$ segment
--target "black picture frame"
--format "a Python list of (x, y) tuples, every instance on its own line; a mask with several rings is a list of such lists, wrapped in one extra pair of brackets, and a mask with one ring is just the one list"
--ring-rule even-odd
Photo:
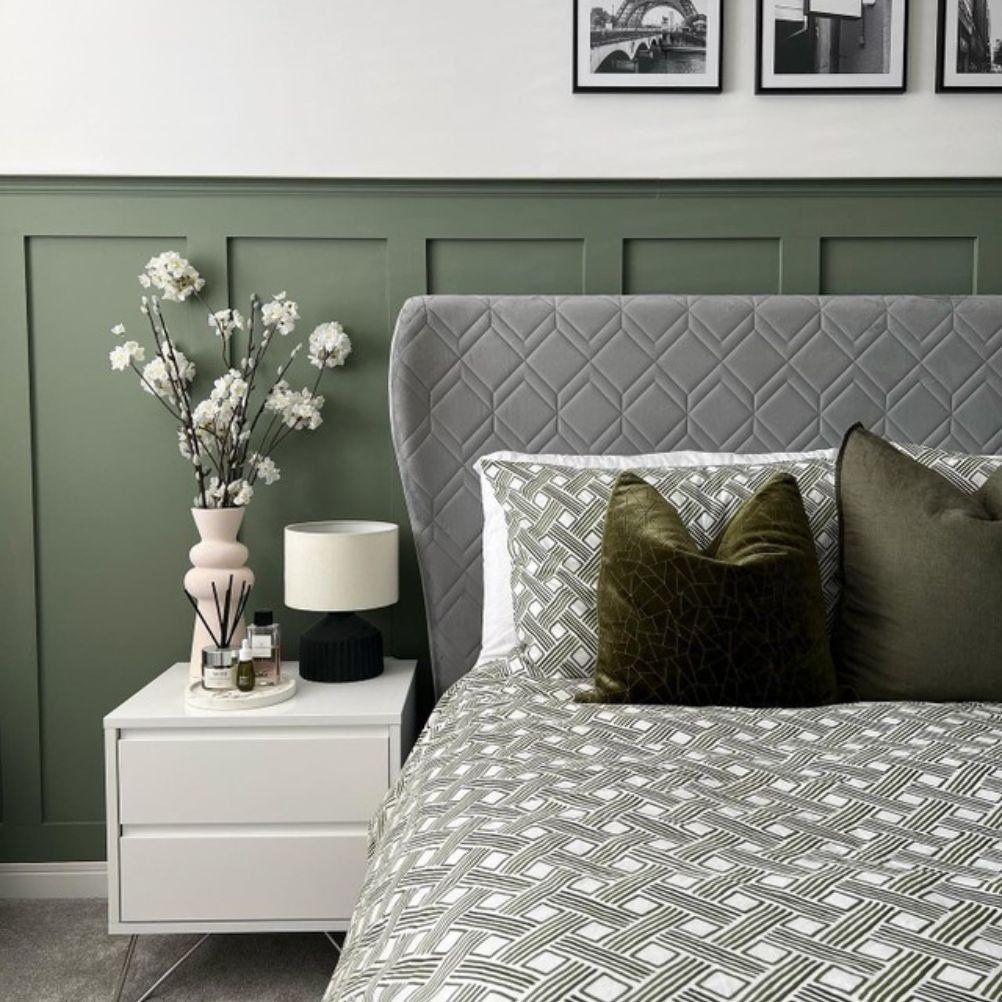
[[(590, 14), (592, 4), (586, 0), (574, 0), (572, 43), (573, 48), (572, 71), (572, 93), (611, 93), (622, 94), (677, 93), (690, 94), (695, 93), (720, 94), (723, 89), (724, 0), (707, 0), (708, 5), (716, 7), (716, 17), (719, 28), (716, 47), (717, 69), (715, 82), (692, 84), (660, 84), (656, 82), (661, 75), (651, 74), (652, 84), (642, 86), (619, 86), (603, 83), (582, 83), (579, 71), (579, 44), (581, 37), (581, 17), (583, 8)], [(687, 74), (675, 74), (683, 81)]]
[(970, 75), (976, 77), (989, 77), (1000, 81), (992, 85), (962, 84), (948, 83), (946, 77), (948, 29), (948, 19), (951, 15), (955, 18), (959, 18), (959, 0), (939, 0), (937, 28), (936, 92), (944, 94), (971, 94), (1002, 93), (1002, 74), (983, 73)]
[[(887, 85), (839, 86), (782, 86), (766, 85), (764, 77), (764, 53), (766, 4), (772, 0), (757, 0), (756, 51), (756, 74), (755, 93), (761, 95), (802, 95), (833, 94), (843, 95), (858, 94), (902, 94), (908, 90), (908, 67), (909, 0), (901, 0), (903, 7), (902, 15), (903, 21), (901, 60), (901, 83), (894, 82)], [(806, 14), (807, 0), (805, 0), (805, 16), (813, 16)]]

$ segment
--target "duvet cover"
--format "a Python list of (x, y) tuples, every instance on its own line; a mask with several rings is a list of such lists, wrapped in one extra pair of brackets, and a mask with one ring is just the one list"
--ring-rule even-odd
[(326, 1002), (662, 1002), (913, 1002), (1002, 1000), (1002, 706), (991, 704), (851, 704), (788, 710), (579, 705), (572, 701), (578, 682), (533, 678), (514, 655), (476, 667), (444, 696), (372, 828), (371, 867)]

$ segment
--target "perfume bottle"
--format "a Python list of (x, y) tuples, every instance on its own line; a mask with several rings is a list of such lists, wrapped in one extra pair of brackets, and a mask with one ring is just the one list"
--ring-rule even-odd
[(223, 691), (232, 689), (236, 687), (237, 664), (236, 651), (227, 647), (208, 646), (202, 650), (202, 685), (204, 689), (214, 691)]
[(254, 660), (255, 683), (259, 686), (275, 686), (280, 680), (281, 669), (280, 626), (275, 623), (272, 610), (255, 610), (252, 626), (248, 626), (247, 634)]
[(240, 692), (251, 692), (255, 685), (255, 674), (253, 654), (248, 640), (245, 636), (239, 652), (236, 684)]

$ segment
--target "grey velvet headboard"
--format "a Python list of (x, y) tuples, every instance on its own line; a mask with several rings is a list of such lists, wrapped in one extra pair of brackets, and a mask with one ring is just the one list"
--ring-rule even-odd
[(391, 423), (424, 585), (434, 677), (438, 696), (473, 665), (479, 648), (482, 584), (480, 561), (481, 508), (474, 460), (492, 450), (576, 453), (633, 453), (686, 449), (709, 451), (778, 451), (833, 446), (856, 420), (892, 439), (994, 454), (1002, 445), (1002, 297), (938, 298), (894, 297), (510, 297), (432, 296), (408, 300), (397, 321), (390, 361)]

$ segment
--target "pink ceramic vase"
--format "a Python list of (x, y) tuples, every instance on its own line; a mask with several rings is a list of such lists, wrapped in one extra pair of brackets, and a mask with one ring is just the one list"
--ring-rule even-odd
[[(192, 515), (200, 536), (200, 542), (191, 548), (189, 555), (193, 566), (185, 575), (184, 587), (197, 601), (202, 615), (218, 635), (218, 615), (212, 588), (214, 582), (222, 604), (231, 574), (233, 578), (231, 610), (238, 597), (242, 583), (252, 587), (255, 580), (253, 572), (245, 566), (249, 551), (237, 538), (244, 516), (245, 508), (211, 509), (192, 508)], [(213, 644), (213, 640), (200, 618), (196, 615), (190, 657), (190, 674), (193, 681), (201, 679), (202, 649)], [(238, 648), (245, 634), (245, 625), (242, 617), (231, 639), (231, 645)]]

